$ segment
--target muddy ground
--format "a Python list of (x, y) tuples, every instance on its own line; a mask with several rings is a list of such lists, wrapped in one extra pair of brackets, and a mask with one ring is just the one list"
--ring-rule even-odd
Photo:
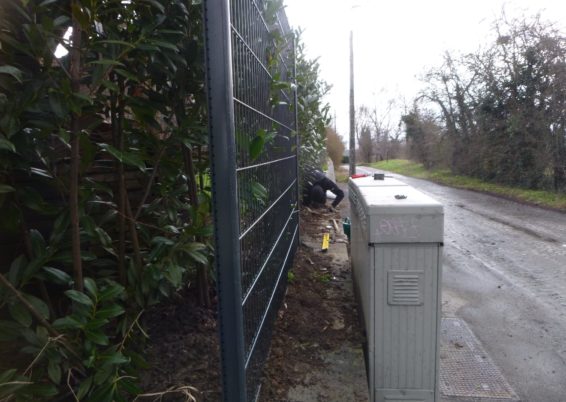
[[(145, 349), (145, 357), (148, 363), (148, 368), (142, 375), (142, 388), (148, 396), (138, 400), (145, 401), (159, 400), (168, 401), (191, 401), (189, 394), (199, 402), (216, 402), (221, 400), (220, 369), (220, 353), (217, 327), (216, 308), (206, 309), (198, 306), (196, 294), (196, 290), (189, 287), (181, 293), (178, 299), (173, 304), (154, 307), (144, 316), (149, 338), (149, 342)], [(164, 393), (163, 399), (159, 399), (160, 393)]]
[[(349, 267), (346, 250), (346, 238), (342, 231), (340, 212), (306, 209), (301, 210), (301, 242), (290, 273), (287, 293), (275, 325), (271, 351), (266, 366), (260, 399), (264, 402), (332, 400), (324, 394), (333, 388), (325, 383), (334, 380), (325, 377), (342, 378), (341, 383), (358, 383), (360, 398), (348, 396), (344, 400), (364, 400), (365, 379), (344, 377), (350, 375), (360, 377), (358, 372), (363, 372), (362, 338), (351, 288)], [(150, 340), (145, 353), (150, 367), (142, 377), (143, 389), (148, 393), (166, 392), (163, 401), (180, 401), (189, 400), (184, 392), (190, 392), (198, 402), (215, 402), (221, 400), (219, 353), (216, 310), (197, 307), (194, 291), (190, 288), (172, 305), (156, 307), (147, 313), (146, 318)], [(324, 230), (332, 234), (331, 252), (324, 253), (319, 249)], [(359, 391), (335, 383), (336, 388), (353, 395)], [(357, 368), (352, 370), (352, 353), (356, 354)], [(342, 248), (338, 262), (334, 252), (337, 247)], [(140, 400), (154, 400), (154, 395)], [(188, 390), (187, 385), (196, 388)]]
[[(285, 302), (275, 326), (271, 352), (266, 367), (266, 376), (264, 380), (260, 400), (264, 402), (291, 401), (367, 401), (365, 376), (362, 352), (362, 336), (351, 286), (351, 278), (345, 244), (346, 238), (342, 233), (339, 212), (328, 212), (305, 209), (301, 213), (301, 227), (302, 241), (292, 270)], [(321, 234), (327, 230), (333, 237), (329, 252), (320, 252)], [(337, 233), (333, 221), (340, 224)], [(342, 252), (334, 250), (342, 246)]]

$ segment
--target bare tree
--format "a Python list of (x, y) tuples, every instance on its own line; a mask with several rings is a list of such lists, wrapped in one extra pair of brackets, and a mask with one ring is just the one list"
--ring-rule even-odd
[(454, 172), (476, 176), (490, 180), (533, 188), (543, 188), (566, 189), (566, 37), (551, 24), (541, 21), (538, 16), (528, 19), (508, 20), (504, 15), (494, 23), (495, 38), (490, 45), (475, 53), (456, 57), (446, 52), (442, 65), (428, 72), (424, 77), (427, 86), (417, 99), (421, 109), (427, 107), (439, 117), (444, 129), (438, 139), (440, 148), (445, 148), (445, 155), (438, 163), (449, 165)]
[(374, 144), (372, 139), (371, 124), (371, 111), (365, 106), (361, 106), (356, 114), (356, 123), (355, 127), (356, 137), (358, 144), (358, 153), (362, 162), (373, 162), (374, 148)]

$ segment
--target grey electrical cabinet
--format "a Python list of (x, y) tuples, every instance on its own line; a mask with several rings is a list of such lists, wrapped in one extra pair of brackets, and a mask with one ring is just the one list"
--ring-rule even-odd
[(441, 267), (444, 219), (442, 205), (430, 197), (399, 181), (363, 179), (349, 180), (349, 194), (351, 206), (351, 250), (354, 285), (361, 308), (361, 315), (367, 334), (367, 361), (369, 390), (372, 402), (427, 402), (438, 401), (439, 344), (438, 339), (441, 316)]
[(372, 176), (367, 176), (363, 177), (359, 177), (355, 179), (351, 179), (349, 182), (350, 186), (354, 185), (357, 187), (376, 187), (376, 186), (380, 187), (403, 186), (407, 186), (407, 184), (397, 179), (388, 176), (384, 176), (383, 179), (376, 179)]

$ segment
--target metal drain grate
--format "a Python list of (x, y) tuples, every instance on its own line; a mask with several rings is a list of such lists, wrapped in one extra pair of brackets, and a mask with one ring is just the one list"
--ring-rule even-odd
[(441, 325), (440, 371), (440, 385), (441, 393), (446, 397), (479, 398), (488, 398), (492, 399), (518, 401), (517, 396), (477, 339), (464, 321), (456, 318), (443, 318)]

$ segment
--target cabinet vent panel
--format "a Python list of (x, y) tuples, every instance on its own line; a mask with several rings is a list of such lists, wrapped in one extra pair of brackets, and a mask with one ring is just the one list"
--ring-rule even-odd
[(423, 304), (424, 282), (424, 271), (388, 271), (388, 305), (413, 306), (418, 306)]

